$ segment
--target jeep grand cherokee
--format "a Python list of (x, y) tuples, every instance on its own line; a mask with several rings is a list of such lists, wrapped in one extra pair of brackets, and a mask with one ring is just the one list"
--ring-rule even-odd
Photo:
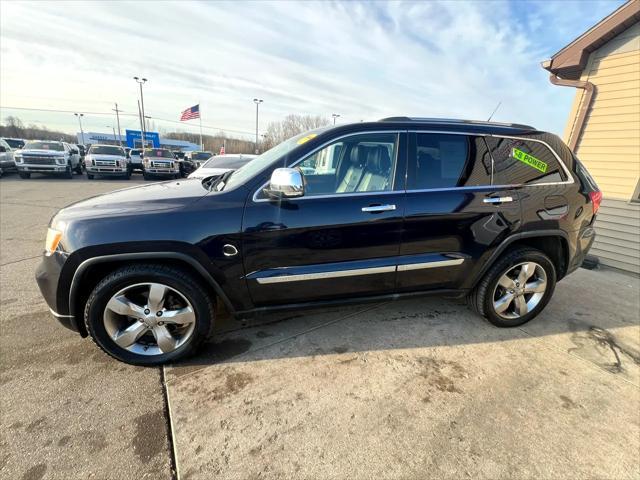
[(557, 282), (580, 266), (595, 237), (593, 225), (602, 195), (585, 169), (559, 137), (524, 125), (396, 117), (374, 122), (321, 128), (287, 140), (239, 169), (214, 178), (172, 181), (117, 191), (64, 207), (52, 220), (47, 234), (45, 254), (36, 274), (39, 286), (53, 314), (67, 327), (91, 337), (106, 353), (129, 364), (152, 365), (172, 361), (193, 353), (212, 330), (216, 302), (222, 302), (238, 319), (266, 311), (430, 294), (465, 295), (473, 309), (499, 328), (521, 325), (539, 314), (551, 298)]

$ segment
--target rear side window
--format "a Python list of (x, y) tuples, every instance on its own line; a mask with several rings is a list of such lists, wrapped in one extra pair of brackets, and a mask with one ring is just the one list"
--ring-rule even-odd
[(491, 185), (491, 160), (486, 145), (481, 137), (476, 137), (461, 135), (422, 133), (418, 133), (411, 139), (410, 152), (412, 152), (407, 181), (407, 190), (431, 189)]
[(485, 137), (494, 160), (494, 183), (502, 185), (512, 185), (544, 183), (565, 181), (566, 177), (560, 166), (556, 157), (547, 146), (539, 142), (529, 140), (495, 137)]

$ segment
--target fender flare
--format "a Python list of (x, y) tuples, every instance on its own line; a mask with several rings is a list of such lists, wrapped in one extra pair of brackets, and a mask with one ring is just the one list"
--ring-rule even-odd
[(202, 264), (192, 257), (186, 254), (178, 252), (156, 251), (152, 252), (145, 252), (114, 254), (93, 257), (83, 261), (75, 271), (69, 289), (69, 311), (74, 323), (78, 312), (75, 311), (76, 297), (79, 285), (87, 268), (96, 264), (116, 261), (172, 259), (181, 261), (187, 263), (197, 271), (208, 283), (222, 300), (230, 313), (235, 314), (235, 309), (230, 301), (218, 283)]
[[(519, 240), (530, 238), (551, 237), (561, 237), (566, 241), (568, 248), (570, 245), (569, 236), (565, 231), (552, 229), (554, 230), (540, 230), (528, 232), (524, 232), (516, 233), (508, 237), (499, 244), (481, 269), (476, 274), (471, 283), (471, 289), (474, 289), (478, 283), (489, 269), (490, 269), (500, 256), (510, 245)], [(569, 247), (567, 250), (567, 257), (565, 260), (568, 266), (570, 255)]]

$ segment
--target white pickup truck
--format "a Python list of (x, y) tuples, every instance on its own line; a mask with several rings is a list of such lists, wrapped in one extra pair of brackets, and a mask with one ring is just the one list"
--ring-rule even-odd
[(69, 179), (73, 178), (74, 171), (79, 174), (82, 174), (82, 167), (78, 150), (72, 147), (68, 143), (57, 141), (50, 141), (32, 140), (27, 142), (22, 150), (16, 152), (14, 156), (15, 163), (20, 177), (24, 179), (29, 179), (32, 173), (45, 173), (61, 175)]

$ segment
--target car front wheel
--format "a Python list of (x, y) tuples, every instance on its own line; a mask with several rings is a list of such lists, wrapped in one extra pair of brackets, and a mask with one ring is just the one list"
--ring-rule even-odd
[(212, 300), (200, 283), (187, 272), (168, 266), (150, 264), (125, 267), (111, 273), (95, 287), (85, 306), (85, 322), (87, 330), (97, 345), (110, 356), (130, 364), (146, 366), (158, 365), (177, 360), (193, 354), (210, 333), (213, 325), (214, 309)]
[(481, 281), (469, 296), (469, 302), (474, 309), (493, 324), (500, 327), (513, 327), (521, 325), (536, 317), (544, 308), (549, 301), (555, 288), (556, 280), (556, 270), (548, 256), (536, 249), (525, 247), (521, 247), (510, 250), (492, 266)]

